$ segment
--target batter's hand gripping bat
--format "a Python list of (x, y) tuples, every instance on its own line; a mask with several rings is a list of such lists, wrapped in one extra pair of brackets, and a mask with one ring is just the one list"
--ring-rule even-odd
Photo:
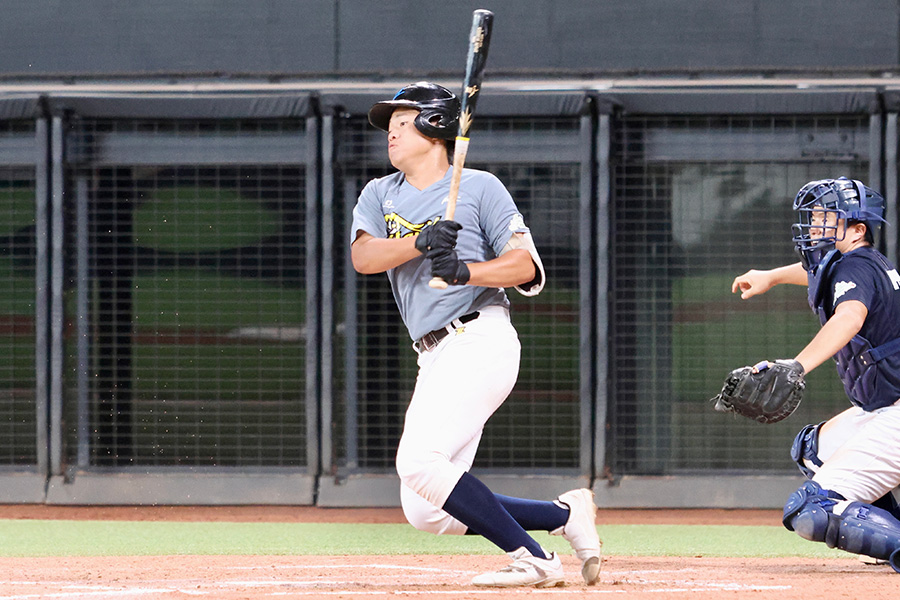
[[(480, 89), (488, 53), (494, 13), (484, 9), (474, 10), (467, 55), (467, 60), (460, 107), (460, 116), (453, 157), (453, 168), (449, 193), (444, 219), (451, 221), (454, 217), (461, 177), (469, 143), (469, 133)], [(446, 289), (449, 285), (440, 278), (436, 277), (428, 281), (431, 288)]]

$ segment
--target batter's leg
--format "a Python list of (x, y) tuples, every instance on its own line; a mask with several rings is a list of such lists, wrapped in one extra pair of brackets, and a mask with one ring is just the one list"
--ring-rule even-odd
[[(429, 502), (405, 484), (401, 483), (401, 504), (407, 521), (419, 530), (440, 535), (454, 535), (477, 534), (445, 511)], [(481, 437), (480, 433), (465, 446), (451, 459), (452, 463), (465, 471), (470, 470), (473, 463)]]
[(405, 485), (505, 551), (513, 552), (523, 547), (535, 557), (545, 559), (547, 555), (540, 546), (510, 515), (486, 486), (454, 461), (461, 451), (478, 442), (485, 423), (510, 393), (517, 377), (519, 365), (520, 343), (504, 309), (483, 311), (480, 317), (466, 325), (465, 330), (444, 340), (437, 348), (419, 356), (419, 378), (408, 410), (397, 456), (397, 471)]

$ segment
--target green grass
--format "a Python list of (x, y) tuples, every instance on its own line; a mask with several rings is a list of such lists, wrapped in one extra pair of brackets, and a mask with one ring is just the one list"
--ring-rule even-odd
[[(0, 557), (42, 556), (197, 555), (309, 555), (497, 554), (498, 550), (484, 539), (473, 536), (437, 536), (420, 532), (404, 524), (231, 523), (32, 520), (0, 520)], [(612, 525), (600, 527), (605, 554), (626, 556), (851, 557), (846, 554), (803, 540), (779, 526), (741, 526)], [(534, 536), (548, 550), (570, 553), (570, 548), (564, 540), (541, 532)]]

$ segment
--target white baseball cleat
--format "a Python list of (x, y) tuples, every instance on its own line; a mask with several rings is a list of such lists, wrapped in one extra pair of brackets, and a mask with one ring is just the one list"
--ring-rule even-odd
[(582, 562), (582, 576), (587, 585), (595, 585), (599, 578), (601, 563), (600, 555), (602, 543), (599, 538), (596, 525), (596, 516), (597, 508), (593, 500), (594, 495), (592, 491), (583, 488), (566, 492), (557, 498), (556, 503), (569, 509), (570, 515), (565, 525), (549, 532), (553, 535), (562, 535), (571, 545), (576, 555)]
[(477, 576), (471, 581), (473, 585), (483, 587), (516, 587), (533, 586), (539, 588), (551, 587), (564, 585), (564, 572), (559, 558), (554, 552), (549, 559), (533, 557), (523, 546), (514, 551), (507, 554), (514, 560), (510, 565), (496, 572), (484, 573)]

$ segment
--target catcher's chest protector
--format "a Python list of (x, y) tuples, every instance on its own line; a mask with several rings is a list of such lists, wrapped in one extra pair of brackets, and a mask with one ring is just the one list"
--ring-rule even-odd
[[(866, 411), (871, 411), (894, 404), (900, 397), (900, 358), (897, 353), (899, 347), (888, 354), (879, 351), (887, 348), (891, 343), (885, 344), (873, 350), (871, 342), (861, 335), (857, 334), (834, 357), (837, 364), (837, 370), (846, 392), (852, 404)], [(832, 314), (825, 308), (832, 305), (831, 295), (828, 291), (831, 285), (832, 268), (841, 258), (839, 254), (834, 261), (824, 260), (819, 267), (808, 275), (810, 305), (823, 326)], [(891, 289), (890, 281), (886, 281), (887, 289)]]

